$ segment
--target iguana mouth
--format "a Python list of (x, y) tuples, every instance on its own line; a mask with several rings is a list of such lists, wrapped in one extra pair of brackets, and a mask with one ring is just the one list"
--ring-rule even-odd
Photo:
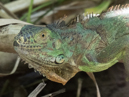
[[(14, 42), (15, 50), (20, 53), (25, 55), (28, 56), (32, 55), (34, 52), (33, 50), (38, 50), (35, 52), (34, 56), (35, 54), (36, 56), (36, 58), (38, 58), (38, 62), (39, 61), (41, 61), (41, 63), (45, 64), (43, 63), (52, 65), (56, 64), (54, 65), (58, 64), (62, 64), (65, 60), (64, 58), (65, 58), (63, 54), (56, 55), (58, 56), (56, 57), (51, 57), (47, 56), (47, 55), (47, 54), (42, 52), (44, 56), (45, 56), (47, 57), (43, 58), (40, 59), (40, 57), (38, 54), (37, 56), (36, 53), (39, 49), (39, 52), (41, 50), (41, 46), (33, 46), (33, 43), (32, 45), (30, 44), (22, 44), (22, 45), (17, 41), (19, 40), (15, 41)], [(34, 57), (35, 58), (31, 58), (33, 59), (32, 62), (33, 60), (37, 61), (37, 59), (36, 60), (35, 57)], [(31, 59), (27, 58), (30, 60), (31, 60)]]
[(31, 58), (31, 59), (27, 57), (27, 60), (29, 60), (37, 64), (38, 65), (52, 67), (57, 67), (62, 64), (64, 63), (64, 59), (59, 60), (58, 58), (52, 58), (49, 60), (46, 59), (38, 60), (34, 58)]
[[(48, 55), (46, 54), (48, 53), (43, 53), (42, 51), (42, 56), (43, 54), (44, 58), (39, 55), (39, 53), (36, 53), (41, 50), (41, 46), (33, 46), (33, 43), (32, 45), (30, 44), (20, 44), (18, 41), (14, 41), (14, 45), (15, 49), (19, 54), (19, 55), (23, 55), (22, 54), (28, 57), (28, 58), (28, 60), (34, 61), (38, 63), (39, 64), (43, 65), (56, 66), (57, 65), (58, 66), (60, 64), (64, 63), (65, 59), (64, 55), (62, 54), (57, 55), (57, 57), (52, 57)], [(30, 57), (31, 55), (31, 58), (29, 58)], [(35, 49), (35, 53), (34, 51)]]
[(64, 56), (65, 55), (61, 54), (56, 57), (50, 57), (46, 56), (45, 58), (42, 58), (38, 56), (39, 57), (32, 57), (32, 55), (30, 59), (30, 57), (31, 53), (30, 55), (27, 51), (22, 51), (21, 49), (17, 49), (19, 53), (19, 56), (24, 59), (24, 56), (21, 56), (24, 54), (26, 57), (26, 59), (24, 60), (28, 61), (26, 62), (31, 61), (37, 64), (38, 65), (52, 67), (58, 67), (60, 65), (64, 64), (65, 62)]

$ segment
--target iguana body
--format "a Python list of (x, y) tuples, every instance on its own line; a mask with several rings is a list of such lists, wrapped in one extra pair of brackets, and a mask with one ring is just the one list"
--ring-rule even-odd
[(125, 66), (129, 65), (127, 64), (129, 60), (129, 35), (128, 37), (129, 31), (129, 10), (128, 5), (122, 6), (121, 7), (118, 5), (101, 14), (100, 16), (96, 17), (91, 17), (88, 19), (84, 20), (84, 18), (80, 18), (80, 20), (75, 22), (73, 21), (71, 22), (67, 25), (64, 24), (64, 21), (58, 23), (54, 23), (46, 26), (47, 27), (42, 27), (30, 25), (27, 25), (22, 28), (19, 34), (15, 37), (14, 42), (14, 48), (17, 52), (21, 58), (31, 65), (34, 68), (43, 74), (45, 74), (48, 79), (64, 84), (79, 71), (92, 72), (97, 72), (102, 71), (107, 69), (116, 63), (120, 61), (124, 62)]

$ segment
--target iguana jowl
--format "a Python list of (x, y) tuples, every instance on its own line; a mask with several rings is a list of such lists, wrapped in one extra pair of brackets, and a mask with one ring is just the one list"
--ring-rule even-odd
[(19, 34), (15, 37), (14, 42), (14, 48), (22, 59), (26, 61), (30, 65), (37, 70), (42, 74), (45, 74), (48, 79), (64, 84), (79, 71), (92, 72), (97, 72), (102, 71), (107, 69), (116, 63), (120, 61), (122, 61), (125, 65), (128, 72), (129, 70), (129, 64), (128, 66), (129, 60), (129, 35), (128, 37), (129, 31), (129, 5), (126, 5), (122, 6), (118, 5), (114, 7), (112, 7), (105, 12), (104, 12), (99, 16), (93, 16), (95, 17), (90, 16), (89, 19), (84, 20), (84, 18), (80, 18), (80, 21), (72, 21), (67, 25), (66, 26), (64, 21), (60, 21), (56, 23), (50, 24), (45, 27), (42, 27), (30, 25), (25, 25), (21, 30)]

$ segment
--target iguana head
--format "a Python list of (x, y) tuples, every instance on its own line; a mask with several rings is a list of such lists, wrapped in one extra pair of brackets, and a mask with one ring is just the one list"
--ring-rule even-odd
[[(75, 63), (73, 67), (73, 63), (75, 62), (72, 62), (71, 58), (73, 55), (73, 48), (70, 46), (68, 46), (69, 40), (70, 39), (64, 41), (63, 37), (60, 36), (59, 32), (56, 32), (51, 29), (48, 27), (42, 27), (30, 25), (25, 25), (21, 30), (19, 34), (15, 37), (14, 42), (14, 48), (21, 58), (24, 60), (37, 70), (43, 74), (45, 74), (48, 79), (64, 84), (79, 71), (75, 65)], [(63, 33), (62, 31), (61, 33)]]

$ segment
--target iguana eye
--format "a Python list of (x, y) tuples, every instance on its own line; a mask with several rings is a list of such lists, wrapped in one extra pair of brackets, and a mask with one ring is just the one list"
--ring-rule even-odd
[(45, 34), (43, 32), (42, 37), (45, 37)]
[(36, 34), (34, 38), (37, 43), (46, 43), (49, 38), (48, 35), (50, 35), (46, 32), (48, 31), (43, 31), (41, 32)]
[(47, 37), (47, 33), (41, 33), (42, 39), (48, 38)]
[(42, 36), (39, 36), (42, 41), (43, 39), (44, 43), (48, 38), (48, 33), (42, 32), (44, 33), (39, 34)]

